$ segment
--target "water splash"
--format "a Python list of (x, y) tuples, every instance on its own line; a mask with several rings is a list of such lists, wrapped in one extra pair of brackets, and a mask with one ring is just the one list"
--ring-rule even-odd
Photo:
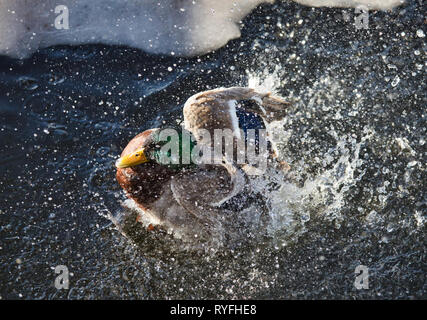
[[(359, 140), (349, 134), (340, 134), (333, 129), (329, 133), (335, 141), (335, 146), (329, 149), (318, 162), (323, 163), (323, 170), (313, 177), (309, 172), (310, 164), (304, 167), (303, 162), (297, 163), (296, 159), (292, 159), (292, 155), (286, 154), (286, 146), (289, 139), (295, 132), (291, 129), (287, 129), (287, 118), (267, 125), (270, 138), (279, 153), (278, 156), (279, 160), (289, 159), (297, 164), (293, 167), (286, 177), (276, 173), (265, 176), (257, 181), (252, 181), (253, 187), (261, 191), (273, 180), (280, 184), (280, 188), (270, 193), (269, 198), (270, 209), (269, 214), (270, 221), (266, 231), (275, 237), (275, 241), (285, 245), (295, 240), (306, 231), (305, 225), (314, 214), (333, 223), (339, 228), (344, 219), (342, 210), (346, 205), (346, 193), (359, 182), (365, 173), (365, 170), (356, 170), (364, 164), (360, 154), (361, 147), (372, 138), (374, 132), (371, 128), (365, 127)], [(307, 108), (314, 109), (314, 104), (320, 103), (323, 110), (330, 111), (336, 106), (329, 102), (342, 93), (338, 84), (327, 77), (318, 80), (317, 84), (308, 90), (309, 102)], [(259, 90), (270, 91), (277, 93), (284, 84), (282, 80), (286, 71), (278, 66), (271, 73), (266, 69), (260, 72), (247, 72), (248, 78), (248, 85)], [(329, 90), (321, 90), (323, 85), (327, 85)], [(297, 182), (303, 180), (303, 185)], [(298, 113), (297, 109), (292, 112)]]
[(280, 76), (285, 72), (279, 65), (276, 65), (274, 70), (271, 73), (269, 69), (265, 69), (261, 72), (257, 73), (250, 72), (249, 70), (246, 70), (248, 86), (249, 87), (261, 92), (270, 92), (277, 95), (279, 89), (283, 84), (281, 79), (284, 78)]
[(287, 177), (276, 171), (251, 181), (253, 189), (264, 192), (273, 181), (281, 185), (279, 189), (269, 192), (269, 222), (266, 229), (267, 234), (273, 238), (275, 244), (285, 246), (297, 240), (307, 229), (305, 225), (315, 215), (324, 221), (329, 221), (339, 228), (345, 217), (342, 212), (346, 205), (346, 193), (359, 182), (365, 173), (365, 170), (356, 170), (362, 166), (363, 161), (360, 157), (360, 149), (374, 134), (372, 130), (366, 129), (362, 138), (358, 143), (352, 136), (336, 137), (336, 147), (329, 153), (325, 155), (322, 161), (327, 162), (331, 161), (332, 153), (340, 153), (338, 158), (330, 169), (325, 170), (315, 177), (306, 179), (302, 186), (295, 182), (296, 176), (304, 173), (296, 170), (290, 172)]

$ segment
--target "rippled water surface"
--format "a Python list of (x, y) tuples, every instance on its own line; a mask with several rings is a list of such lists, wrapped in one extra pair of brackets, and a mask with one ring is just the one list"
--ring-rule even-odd
[[(23, 62), (0, 56), (0, 169), (0, 298), (50, 299), (114, 298), (426, 298), (426, 171), (425, 9), (419, 1), (409, 1), (391, 13), (370, 12), (369, 29), (355, 30), (353, 10), (315, 9), (285, 2), (260, 7), (243, 21), (242, 37), (215, 52), (199, 58), (187, 59), (152, 56), (130, 48), (94, 45), (75, 47), (62, 46), (41, 50)], [(271, 194), (271, 228), (268, 239), (237, 250), (225, 249), (210, 253), (182, 250), (174, 239), (146, 239), (137, 245), (119, 233), (107, 217), (119, 209), (124, 196), (115, 179), (114, 161), (131, 137), (146, 129), (183, 120), (181, 109), (188, 96), (216, 86), (249, 85), (271, 89), (294, 103), (285, 120), (274, 124), (274, 137), (284, 158), (292, 167), (292, 180), (281, 181), (281, 187)], [(57, 290), (54, 286), (56, 265), (66, 265), (71, 273), (69, 290)], [(369, 267), (369, 289), (357, 290), (354, 285), (355, 269), (359, 264)]]

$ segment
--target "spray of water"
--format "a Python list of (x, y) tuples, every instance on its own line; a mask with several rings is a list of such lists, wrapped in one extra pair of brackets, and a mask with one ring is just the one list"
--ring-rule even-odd
[[(340, 226), (344, 218), (342, 212), (345, 202), (346, 193), (362, 178), (365, 172), (359, 169), (364, 161), (360, 157), (361, 148), (374, 134), (373, 130), (366, 127), (359, 141), (351, 135), (340, 135), (335, 131), (329, 132), (335, 140), (335, 147), (323, 155), (323, 159), (319, 159), (325, 169), (316, 176), (311, 176), (305, 172), (305, 168), (292, 167), (287, 177), (275, 172), (252, 181), (253, 187), (259, 190), (263, 190), (273, 180), (280, 183), (280, 187), (269, 195), (270, 210), (269, 211), (270, 221), (266, 231), (275, 237), (276, 242), (286, 245), (291, 241), (295, 241), (306, 230), (305, 225), (315, 213), (322, 218), (334, 223), (336, 227)], [(264, 91), (278, 93), (283, 85), (282, 80), (284, 71), (277, 66), (273, 72), (248, 72), (248, 86)], [(296, 159), (292, 159), (292, 155), (286, 154), (286, 143), (293, 133), (292, 129), (286, 129), (286, 119), (280, 121), (276, 121), (267, 125), (267, 130), (279, 153), (279, 159), (289, 159), (296, 163)], [(313, 98), (309, 99), (312, 103), (317, 97), (316, 89), (310, 88)], [(331, 91), (332, 95), (340, 89), (336, 83)], [(296, 182), (304, 176), (310, 176), (301, 184)]]

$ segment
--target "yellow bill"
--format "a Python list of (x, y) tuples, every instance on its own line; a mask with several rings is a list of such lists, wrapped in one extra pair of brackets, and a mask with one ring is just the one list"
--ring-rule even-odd
[(149, 160), (144, 152), (144, 147), (133, 152), (118, 159), (115, 164), (117, 168), (125, 168), (135, 166), (144, 163), (148, 162)]

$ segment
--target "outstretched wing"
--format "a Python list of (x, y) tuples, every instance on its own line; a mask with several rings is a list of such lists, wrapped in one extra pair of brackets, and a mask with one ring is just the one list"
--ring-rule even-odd
[(236, 110), (236, 102), (239, 100), (253, 100), (257, 102), (257, 106), (246, 108), (246, 111), (255, 113), (259, 115), (267, 122), (278, 120), (284, 117), (286, 108), (291, 104), (280, 97), (273, 96), (269, 93), (262, 93), (250, 88), (240, 87), (232, 87), (230, 88), (220, 88), (199, 93), (189, 98), (185, 105), (183, 110), (184, 116), (184, 124), (185, 128), (194, 134), (197, 140), (199, 129), (205, 129), (209, 131), (212, 136), (215, 129), (231, 129), (235, 134), (236, 138), (239, 138), (239, 125)]
[[(290, 103), (279, 97), (275, 96), (270, 93), (262, 93), (250, 88), (242, 87), (232, 87), (230, 88), (220, 88), (199, 93), (190, 97), (184, 106), (183, 110), (184, 116), (184, 127), (193, 134), (198, 144), (207, 145), (201, 130), (202, 129), (207, 130), (210, 134), (210, 138), (214, 137), (214, 129), (230, 129), (234, 134), (234, 139), (237, 140), (243, 139), (239, 126), (239, 122), (236, 110), (236, 104), (238, 100), (254, 100), (257, 104), (247, 104), (243, 106), (242, 110), (254, 113), (260, 116), (266, 124), (276, 120), (282, 119), (285, 115), (286, 110)], [(273, 158), (277, 158), (278, 152), (274, 141), (270, 141), (272, 148), (272, 154)], [(253, 171), (250, 166), (245, 166), (245, 172), (248, 174), (257, 174), (256, 172), (250, 173)], [(282, 161), (281, 165), (285, 171), (289, 170), (289, 165)], [(213, 146), (213, 138), (209, 145)]]

